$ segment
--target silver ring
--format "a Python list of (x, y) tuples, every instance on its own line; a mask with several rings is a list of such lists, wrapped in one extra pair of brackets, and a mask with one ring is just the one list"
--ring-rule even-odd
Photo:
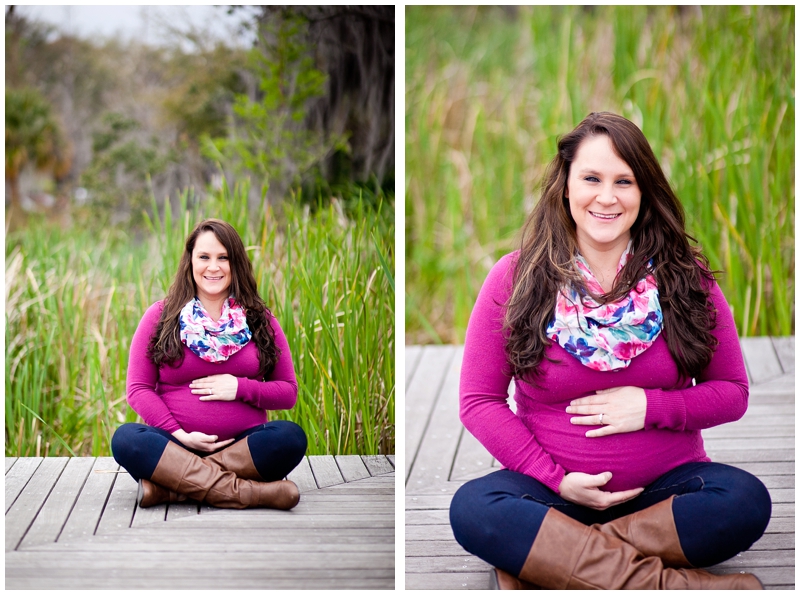
[(603, 425), (603, 419), (604, 413), (601, 413), (600, 415), (600, 419), (599, 421), (600, 425)]

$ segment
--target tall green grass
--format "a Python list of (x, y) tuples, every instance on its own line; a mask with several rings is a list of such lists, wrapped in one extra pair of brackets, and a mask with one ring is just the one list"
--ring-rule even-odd
[(40, 220), (6, 238), (6, 455), (28, 456), (76, 454), (108, 455), (110, 439), (117, 425), (138, 419), (125, 400), (125, 383), (130, 339), (148, 305), (164, 296), (174, 276), (186, 236), (196, 223), (207, 216), (229, 221), (241, 235), (253, 264), (260, 292), (287, 335), (299, 384), (298, 404), (290, 411), (270, 413), (270, 419), (291, 419), (303, 427), (309, 438), (309, 454), (394, 453), (394, 305), (393, 204), (384, 200), (375, 208), (364, 206), (355, 198), (348, 216), (337, 202), (317, 210), (285, 204), (278, 209), (263, 204), (255, 215), (247, 209), (248, 186), (226, 187), (200, 205), (189, 192), (181, 196), (176, 209), (168, 205), (148, 219), (149, 231), (133, 235), (119, 227), (96, 231), (79, 227), (65, 230)]
[(406, 10), (406, 342), (461, 342), (480, 285), (496, 259), (517, 247), (517, 233), (534, 204), (544, 169), (555, 153), (556, 139), (593, 111), (613, 111), (631, 119), (643, 130), (687, 211), (687, 227), (721, 275), (720, 284), (731, 305), (740, 335), (785, 335), (794, 333), (794, 7), (522, 7), (514, 8), (408, 6)]

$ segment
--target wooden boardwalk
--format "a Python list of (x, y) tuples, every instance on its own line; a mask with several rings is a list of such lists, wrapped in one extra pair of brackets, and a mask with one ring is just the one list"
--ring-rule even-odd
[(6, 458), (5, 493), (5, 589), (395, 589), (395, 459), (391, 456), (308, 456), (288, 478), (296, 482), (301, 492), (300, 504), (290, 512), (264, 509), (226, 510), (185, 503), (141, 509), (135, 503), (137, 484), (110, 458)]
[[(490, 566), (459, 547), (453, 536), (448, 519), (449, 504), (456, 489), (466, 481), (499, 468), (498, 464), (461, 424), (458, 415), (458, 385), (463, 348), (456, 346), (408, 346), (405, 351), (406, 389), (405, 414), (406, 455), (405, 530), (405, 589), (488, 589)], [(751, 384), (749, 410), (740, 421), (703, 431), (706, 450), (712, 460), (737, 466), (758, 476), (770, 491), (773, 503), (772, 519), (764, 536), (749, 550), (714, 568), (723, 572), (740, 571), (754, 572), (769, 589), (795, 589), (795, 524), (794, 337), (778, 338), (760, 337), (742, 340), (742, 344)]]

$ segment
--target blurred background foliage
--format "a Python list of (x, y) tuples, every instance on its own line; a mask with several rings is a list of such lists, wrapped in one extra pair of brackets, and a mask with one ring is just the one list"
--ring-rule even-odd
[(166, 294), (175, 272), (186, 235), (205, 216), (228, 220), (242, 236), (254, 266), (260, 292), (287, 334), (301, 390), (297, 407), (270, 416), (297, 421), (309, 435), (309, 454), (394, 453), (394, 7), (286, 6), (216, 7), (241, 14), (255, 41), (252, 47), (164, 23), (159, 45), (109, 38), (85, 39), (25, 17), (12, 6), (6, 6), (6, 312), (5, 411), (7, 456), (108, 455), (111, 434), (120, 423), (137, 419), (124, 398), (129, 341), (146, 307)]
[(642, 129), (686, 210), (688, 232), (695, 237), (716, 270), (741, 335), (794, 335), (794, 128), (794, 6), (614, 7), (411, 7), (406, 7), (406, 232), (406, 343), (463, 342), (469, 315), (482, 282), (492, 265), (503, 255), (518, 248), (518, 231), (538, 197), (538, 185), (556, 150), (557, 138), (574, 128), (591, 111), (613, 111), (630, 119)]

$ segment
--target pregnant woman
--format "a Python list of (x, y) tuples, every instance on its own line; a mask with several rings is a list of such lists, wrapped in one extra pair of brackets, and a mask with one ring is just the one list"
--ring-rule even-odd
[(297, 384), (288, 343), (279, 325), (259, 295), (253, 271), (241, 239), (232, 226), (220, 220), (208, 219), (197, 225), (187, 239), (176, 277), (165, 299), (154, 303), (144, 314), (131, 342), (127, 386), (127, 401), (146, 424), (128, 423), (117, 429), (112, 440), (113, 457), (139, 482), (138, 503), (143, 507), (190, 498), (223, 508), (266, 507), (291, 510), (300, 500), (296, 484), (282, 479), (301, 462), (307, 447), (306, 435), (298, 425), (288, 421), (268, 421), (267, 410), (292, 409), (297, 399)]
[[(449, 515), (455, 537), (464, 548), (494, 566), (493, 579), (499, 588), (598, 589), (762, 589), (760, 581), (751, 574), (716, 575), (694, 568), (715, 565), (749, 548), (764, 532), (771, 514), (770, 494), (757, 478), (737, 468), (711, 462), (704, 450), (701, 430), (741, 418), (747, 408), (748, 384), (733, 317), (704, 256), (690, 244), (681, 207), (642, 132), (630, 121), (610, 113), (593, 113), (559, 141), (557, 154), (546, 173), (542, 196), (524, 227), (521, 249), (500, 259), (486, 280), (472, 312), (466, 336), (460, 390), (461, 419), (466, 427), (505, 468), (463, 485), (453, 498)], [(515, 385), (516, 415), (506, 402), (512, 377)]]

